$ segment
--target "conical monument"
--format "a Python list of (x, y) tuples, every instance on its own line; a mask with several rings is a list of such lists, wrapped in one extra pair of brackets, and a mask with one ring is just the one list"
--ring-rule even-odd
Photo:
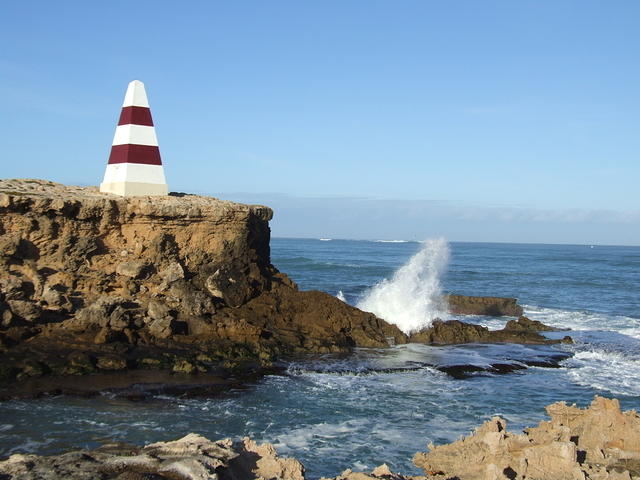
[(125, 196), (168, 195), (168, 188), (165, 178), (155, 131), (144, 85), (141, 81), (135, 80), (128, 85), (118, 125), (116, 129), (110, 155), (103, 181), (100, 186), (100, 191)]

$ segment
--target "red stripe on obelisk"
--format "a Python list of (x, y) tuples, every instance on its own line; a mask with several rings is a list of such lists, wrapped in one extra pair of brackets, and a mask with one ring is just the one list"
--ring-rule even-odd
[(128, 107), (123, 107), (121, 113), (118, 125), (123, 125), (132, 124), (146, 126), (153, 126), (152, 116), (149, 107), (130, 106), (126, 106)]
[(162, 165), (161, 161), (159, 149), (157, 146), (152, 146), (132, 144), (127, 144), (123, 145), (116, 145), (112, 146), (111, 152), (108, 163), (110, 164), (129, 163), (155, 165)]

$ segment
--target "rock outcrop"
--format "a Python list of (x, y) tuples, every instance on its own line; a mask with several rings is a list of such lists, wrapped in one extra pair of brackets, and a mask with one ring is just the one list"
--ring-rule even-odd
[(296, 459), (279, 458), (271, 444), (258, 445), (248, 438), (234, 443), (230, 438), (214, 442), (195, 434), (190, 434), (178, 440), (151, 444), (141, 448), (129, 445), (109, 444), (92, 451), (78, 451), (51, 457), (41, 457), (34, 455), (15, 454), (0, 463), (1, 478), (32, 480), (66, 479), (81, 480), (108, 479), (131, 480), (145, 479), (198, 480), (218, 479), (225, 480), (273, 479), (304, 480), (304, 467)]
[(531, 320), (522, 315), (518, 320), (510, 320), (502, 330), (490, 330), (484, 326), (454, 320), (444, 321), (436, 319), (431, 326), (413, 334), (409, 338), (409, 342), (432, 344), (450, 344), (479, 342), (490, 343), (496, 343), (501, 342), (531, 344), (573, 343), (571, 337), (567, 336), (562, 339), (548, 339), (537, 332), (544, 331), (553, 331), (554, 329), (538, 321)]
[(450, 312), (455, 314), (472, 315), (503, 316), (509, 316), (518, 317), (523, 314), (523, 308), (517, 304), (517, 299), (505, 297), (489, 297), (469, 296), (453, 294), (445, 295), (445, 299), (448, 304)]
[(245, 364), (267, 364), (277, 356), (300, 352), (324, 352), (345, 350), (355, 346), (384, 347), (391, 341), (402, 343), (407, 339), (396, 327), (321, 292), (301, 292), (287, 276), (277, 271), (270, 263), (270, 209), (264, 206), (244, 205), (202, 196), (175, 194), (164, 197), (136, 197), (124, 198), (98, 192), (96, 188), (71, 187), (40, 180), (1, 180), (0, 189), (0, 383), (50, 374), (69, 375), (137, 369), (160, 369), (189, 374)]
[(428, 474), (440, 479), (481, 480), (491, 479), (502, 480), (616, 480), (640, 478), (640, 416), (634, 411), (621, 412), (619, 401), (596, 396), (590, 407), (583, 409), (560, 402), (550, 405), (546, 409), (552, 420), (541, 422), (538, 427), (526, 429), (524, 434), (513, 434), (506, 430), (507, 425), (505, 419), (495, 418), (485, 423), (470, 436), (448, 445), (429, 446), (430, 452), (415, 454), (414, 463)]

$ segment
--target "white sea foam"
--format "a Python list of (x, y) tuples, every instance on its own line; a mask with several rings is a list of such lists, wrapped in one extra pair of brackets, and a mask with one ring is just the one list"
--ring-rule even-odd
[(407, 243), (410, 241), (406, 240), (377, 240), (374, 242), (379, 243)]
[(339, 290), (336, 296), (338, 299), (344, 302), (346, 302), (346, 299), (342, 290)]
[(640, 360), (621, 353), (595, 349), (578, 352), (572, 357), (562, 363), (568, 367), (568, 375), (577, 384), (590, 387), (599, 390), (607, 391), (615, 395), (630, 395), (635, 396), (640, 395)]
[(409, 333), (430, 325), (434, 318), (443, 316), (446, 309), (442, 299), (440, 279), (447, 267), (449, 258), (449, 246), (444, 238), (426, 240), (422, 249), (394, 274), (390, 280), (384, 279), (366, 292), (362, 300), (358, 302), (357, 307), (375, 314), (389, 322), (396, 324), (404, 333)]
[[(279, 452), (286, 453), (295, 450), (308, 449), (312, 447), (315, 449), (319, 448), (329, 440), (336, 439), (341, 439), (346, 442), (353, 435), (354, 431), (370, 428), (370, 420), (359, 419), (333, 423), (324, 422), (313, 424), (305, 424), (297, 428), (293, 428), (285, 434), (280, 434), (274, 444)], [(329, 451), (334, 454), (329, 447), (325, 447)]]
[(329, 238), (319, 238), (320, 241), (330, 241), (333, 239)]
[(626, 316), (587, 311), (547, 308), (524, 305), (525, 315), (531, 318), (557, 328), (569, 328), (573, 330), (604, 330), (613, 331), (639, 339), (640, 339), (640, 319)]

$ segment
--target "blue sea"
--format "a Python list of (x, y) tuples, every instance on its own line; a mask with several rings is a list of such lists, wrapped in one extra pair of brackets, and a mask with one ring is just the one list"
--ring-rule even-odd
[[(133, 402), (108, 396), (90, 399), (61, 397), (22, 401), (0, 403), (0, 456), (18, 452), (49, 454), (77, 447), (94, 447), (104, 442), (122, 441), (139, 444), (177, 438), (193, 431), (213, 439), (246, 436), (273, 443), (281, 455), (296, 457), (306, 465), (309, 478), (337, 475), (346, 468), (370, 469), (384, 462), (400, 473), (417, 473), (410, 457), (431, 442), (437, 444), (455, 440), (495, 414), (506, 418), (510, 429), (519, 430), (545, 419), (544, 405), (561, 400), (585, 406), (597, 395), (619, 398), (624, 409), (640, 409), (640, 247), (565, 245), (461, 243), (435, 239), (423, 242), (276, 238), (272, 240), (272, 262), (305, 289), (317, 289), (369, 309), (409, 331), (427, 323), (434, 317), (464, 319), (498, 330), (507, 318), (455, 317), (445, 313), (438, 300), (442, 293), (517, 297), (529, 318), (572, 331), (554, 335), (572, 335), (575, 344), (554, 346), (489, 345), (431, 346), (411, 344), (376, 350), (358, 350), (352, 355), (327, 355), (296, 359), (286, 365), (286, 374), (269, 376), (254, 384), (214, 399), (157, 398), (147, 402)], [(531, 367), (507, 374), (479, 373), (457, 380), (428, 365), (441, 362), (481, 365), (543, 357), (559, 352), (572, 354), (557, 368)]]

